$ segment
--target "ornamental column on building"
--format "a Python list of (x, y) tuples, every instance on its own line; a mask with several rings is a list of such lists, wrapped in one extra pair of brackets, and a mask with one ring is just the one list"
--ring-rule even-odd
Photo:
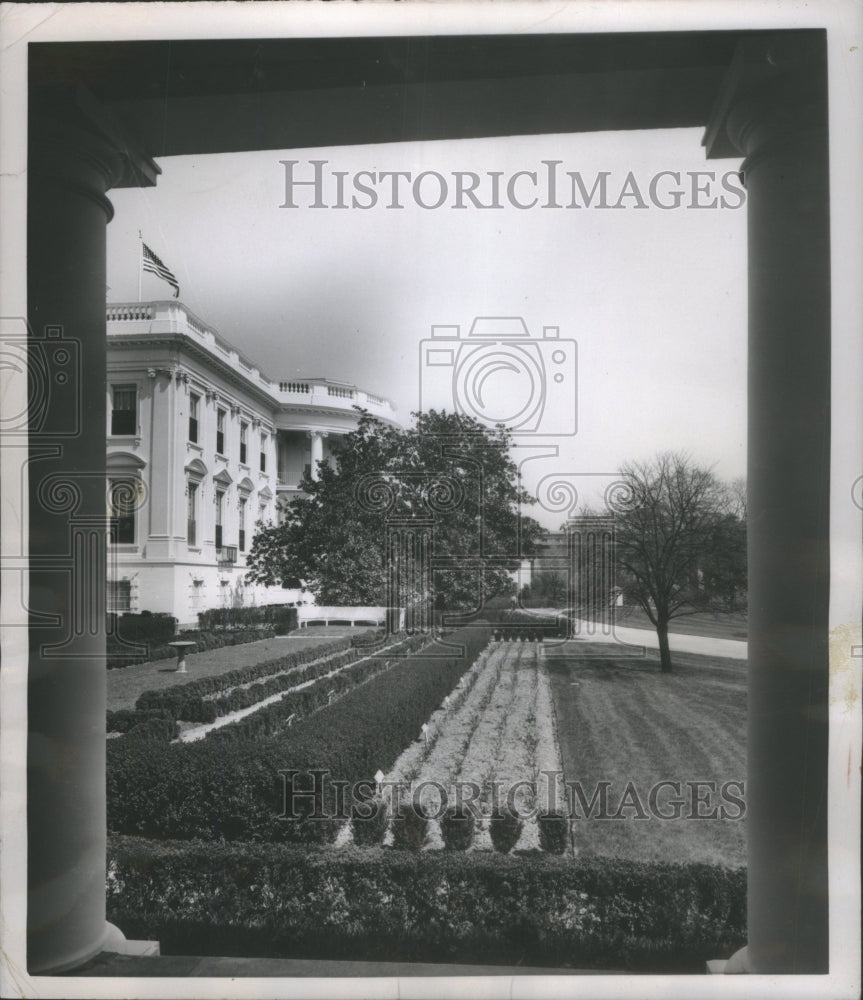
[(319, 430), (312, 430), (308, 432), (311, 440), (311, 477), (314, 481), (319, 479), (319, 471), (318, 467), (319, 463), (323, 461), (323, 441), (327, 436), (326, 432)]
[(818, 32), (797, 36), (764, 36), (741, 42), (705, 137), (709, 157), (745, 155), (741, 170), (747, 192), (749, 276), (748, 444), (749, 572), (748, 811), (748, 948), (725, 969), (758, 973), (825, 973), (828, 963), (827, 842), (830, 379), (830, 270), (826, 64), (826, 42)]
[[(104, 193), (122, 178), (129, 146), (81, 90), (54, 95), (45, 103), (39, 93), (31, 94), (28, 173), (28, 320), (30, 328), (31, 405), (29, 478), (30, 644), (28, 687), (28, 968), (31, 974), (59, 972), (80, 964), (123, 935), (105, 920), (106, 803), (105, 798), (105, 723), (106, 701), (105, 618), (106, 531), (107, 527), (105, 349), (106, 225), (114, 212)], [(156, 166), (145, 158), (139, 161), (140, 183), (155, 179)]]

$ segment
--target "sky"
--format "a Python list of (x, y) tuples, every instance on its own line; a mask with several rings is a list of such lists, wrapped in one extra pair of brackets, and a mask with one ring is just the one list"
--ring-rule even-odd
[[(542, 340), (544, 326), (558, 327), (564, 353), (562, 384), (552, 384), (551, 346), (529, 348), (541, 386), (525, 389), (523, 372), (489, 371), (483, 401), (508, 413), (506, 400), (539, 391), (534, 434), (521, 436), (524, 484), (532, 492), (551, 474), (576, 482), (580, 502), (591, 502), (599, 474), (610, 474), (628, 459), (647, 459), (659, 451), (682, 450), (726, 480), (745, 475), (746, 341), (746, 207), (735, 176), (737, 160), (705, 161), (698, 129), (458, 140), (164, 158), (156, 188), (112, 190), (115, 217), (108, 227), (108, 302), (138, 300), (139, 232), (180, 281), (180, 300), (275, 379), (328, 376), (392, 399), (403, 423), (419, 405), (421, 379), (429, 406), (453, 408), (452, 370), (421, 369), (421, 345), (436, 324), (461, 328), (452, 348), (465, 340), (475, 317), (521, 317), (528, 331), (519, 344)], [(351, 206), (353, 177), (360, 171), (437, 171), (447, 184), (447, 198), (439, 208), (423, 208), (415, 199), (411, 182), (399, 181), (399, 208), (391, 208), (391, 179), (377, 182), (378, 203), (369, 209)], [(478, 199), (490, 204), (493, 171), (506, 181), (521, 171), (537, 171), (537, 191), (530, 178), (518, 178), (513, 199), (535, 207), (517, 209), (501, 191), (498, 209), (456, 208), (454, 171), (479, 174)], [(314, 188), (295, 186), (288, 197), (284, 160), (296, 160), (294, 179), (312, 179), (312, 160), (323, 160), (324, 202), (336, 202), (334, 171), (345, 171), (347, 208), (313, 208)], [(578, 173), (588, 193), (602, 172), (606, 174), (606, 206), (568, 208), (573, 184), (566, 172)], [(172, 288), (152, 275), (143, 276), (142, 299), (171, 298)], [(425, 178), (417, 199), (432, 205), (441, 189), (435, 178)], [(559, 160), (557, 195), (549, 197), (545, 160)], [(546, 430), (572, 430), (566, 409), (575, 398), (577, 433), (547, 438)], [(548, 527), (558, 527), (562, 511), (539, 508), (533, 514)], [(650, 196), (650, 180), (663, 171), (677, 171), (681, 182), (664, 174)], [(683, 192), (678, 208), (663, 209), (675, 188)]]

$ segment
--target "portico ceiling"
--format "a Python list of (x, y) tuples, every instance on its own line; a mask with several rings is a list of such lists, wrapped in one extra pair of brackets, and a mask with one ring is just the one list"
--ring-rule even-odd
[[(564, 35), (474, 36), (52, 43), (30, 45), (31, 101), (74, 107), (80, 115), (90, 101), (105, 110), (146, 157), (387, 142), (609, 130), (705, 126), (737, 43), (751, 31)], [(123, 184), (141, 184), (141, 176), (128, 175)]]

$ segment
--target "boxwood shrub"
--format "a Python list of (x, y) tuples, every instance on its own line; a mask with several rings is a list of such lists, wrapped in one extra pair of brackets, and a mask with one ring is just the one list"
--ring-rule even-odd
[(421, 851), (428, 839), (428, 817), (422, 804), (418, 803), (414, 804), (408, 801), (403, 803), (397, 815), (393, 816), (391, 827), (393, 836), (393, 847), (400, 850)]
[(357, 845), (367, 847), (378, 846), (383, 842), (389, 822), (389, 810), (386, 802), (381, 797), (376, 795), (351, 818), (351, 825), (353, 840)]
[(466, 851), (472, 844), (474, 835), (475, 819), (473, 812), (468, 808), (453, 806), (446, 810), (440, 821), (441, 833), (446, 850)]
[(564, 854), (569, 842), (569, 819), (564, 815), (557, 812), (550, 811), (539, 813), (537, 818), (540, 844), (543, 850), (553, 854)]
[(495, 850), (506, 855), (514, 848), (519, 839), (523, 826), (523, 820), (512, 811), (505, 809), (497, 809), (490, 815), (489, 830), (492, 843)]
[(526, 856), (442, 851), (410, 852), (379, 848), (324, 850), (263, 844), (183, 843), (111, 838), (108, 850), (108, 917), (130, 938), (160, 940), (162, 954), (234, 955), (323, 959), (477, 963), (654, 972), (703, 972), (706, 959), (728, 956), (746, 942), (746, 872), (702, 864), (643, 863), (605, 858), (567, 859), (542, 854)]

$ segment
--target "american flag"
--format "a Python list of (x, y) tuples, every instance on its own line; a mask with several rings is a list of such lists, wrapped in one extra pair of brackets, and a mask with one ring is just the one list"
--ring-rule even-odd
[(142, 241), (142, 267), (143, 271), (153, 273), (171, 285), (174, 289), (174, 298), (179, 297), (179, 284), (174, 274), (168, 269), (157, 255)]

